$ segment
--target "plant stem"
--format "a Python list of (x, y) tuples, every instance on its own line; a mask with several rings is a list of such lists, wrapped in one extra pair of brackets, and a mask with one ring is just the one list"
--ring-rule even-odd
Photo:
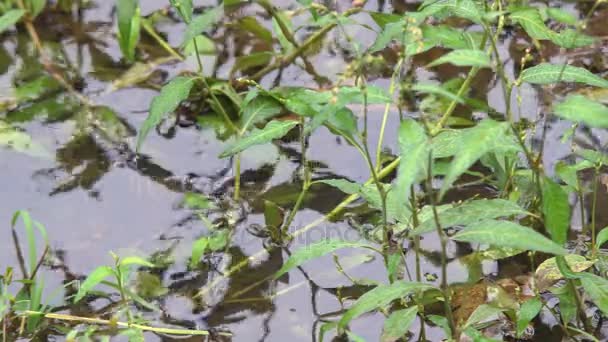
[(441, 251), (441, 289), (443, 293), (444, 301), (444, 309), (452, 334), (451, 338), (456, 339), (457, 335), (455, 322), (452, 313), (450, 297), (450, 291), (448, 286), (447, 271), (447, 246), (448, 238), (440, 223), (439, 217), (436, 206), (436, 199), (433, 192), (432, 181), (432, 152), (428, 155), (427, 176), (427, 194), (431, 205), (437, 233), (440, 239)]

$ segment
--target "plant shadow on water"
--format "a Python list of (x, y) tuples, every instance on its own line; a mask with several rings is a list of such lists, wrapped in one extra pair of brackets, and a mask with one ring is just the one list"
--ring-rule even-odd
[[(608, 240), (608, 195), (606, 148), (608, 121), (596, 119), (607, 112), (608, 5), (599, 1), (482, 1), (446, 0), (417, 2), (397, 1), (193, 1), (140, 1), (25, 1), (0, 3), (1, 14), (17, 18), (1, 22), (0, 83), (5, 91), (0, 100), (0, 222), (14, 224), (0, 235), (0, 333), (1, 338), (49, 340), (100, 339), (167, 341), (317, 341), (321, 339), (382, 341), (455, 339), (481, 341), (485, 338), (543, 341), (608, 339), (604, 321), (608, 284), (595, 274), (605, 277), (608, 261), (600, 245)], [(528, 244), (481, 237), (483, 222), (509, 231), (536, 230), (544, 234)], [(529, 69), (558, 65), (557, 78), (539, 80)], [(478, 156), (465, 143), (491, 144)], [(30, 215), (45, 226), (49, 242)], [(578, 114), (573, 108), (585, 108), (589, 116)], [(406, 199), (395, 208), (393, 197)], [(375, 294), (376, 306), (365, 301)], [(546, 198), (564, 200), (555, 205)]]

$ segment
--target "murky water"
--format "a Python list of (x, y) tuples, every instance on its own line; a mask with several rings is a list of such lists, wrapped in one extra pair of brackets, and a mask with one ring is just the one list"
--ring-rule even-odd
[[(328, 235), (353, 239), (359, 237), (346, 220), (319, 225), (287, 248), (274, 251), (213, 289), (204, 299), (192, 299), (196, 291), (220, 276), (221, 270), (265, 248), (264, 240), (252, 234), (251, 226), (263, 224), (262, 199), (270, 199), (289, 209), (301, 188), (297, 180), (300, 156), (298, 143), (291, 141), (255, 148), (243, 155), (243, 206), (232, 205), (231, 213), (238, 220), (229, 250), (209, 257), (209, 266), (191, 272), (186, 268), (192, 242), (206, 232), (206, 227), (178, 205), (186, 191), (202, 192), (228, 204), (233, 182), (228, 160), (216, 158), (225, 146), (212, 126), (193, 125), (189, 116), (164, 135), (153, 131), (144, 145), (142, 155), (134, 158), (134, 135), (127, 139), (128, 146), (107, 141), (95, 133), (77, 138), (77, 122), (73, 115), (80, 109), (56, 91), (41, 98), (47, 104), (36, 108), (32, 103), (1, 115), (11, 118), (50, 153), (51, 158), (36, 158), (0, 148), (0, 221), (6, 229), (15, 210), (26, 209), (47, 227), (57, 268), (44, 268), (48, 297), (68, 278), (89, 273), (94, 267), (112, 262), (108, 252), (146, 256), (158, 251), (170, 251), (174, 262), (159, 277), (171, 291), (158, 302), (165, 314), (147, 318), (182, 327), (232, 331), (234, 341), (315, 341), (320, 325), (327, 319), (338, 317), (343, 308), (336, 294), (341, 286), (357, 295), (348, 279), (336, 272), (331, 258), (317, 259), (276, 282), (267, 282), (245, 293), (242, 289), (275, 273), (291, 251)], [(45, 45), (70, 73), (82, 77), (83, 93), (97, 104), (111, 107), (133, 130), (141, 126), (155, 90), (142, 86), (106, 92), (111, 82), (124, 72), (116, 40), (111, 1), (93, 1), (93, 6), (83, 11), (81, 18), (57, 13), (44, 15), (36, 23)], [(323, 128), (311, 137), (308, 157), (316, 166), (315, 177), (339, 177), (361, 182), (370, 177), (365, 163), (355, 150)], [(24, 29), (18, 34), (4, 34), (0, 51), (0, 88), (11, 94), (15, 81), (33, 79), (40, 68)], [(592, 19), (587, 32), (602, 39), (593, 47), (565, 57), (558, 49), (548, 49), (547, 61), (561, 62), (567, 60), (590, 67), (594, 72), (607, 73), (608, 8), (603, 6)], [(217, 30), (214, 34), (221, 57), (205, 57), (205, 69), (219, 78), (227, 78), (234, 62), (235, 52), (253, 48), (243, 32)], [(319, 73), (334, 81), (349, 59), (342, 48), (347, 45), (334, 31), (325, 40), (325, 47), (310, 59)], [(345, 195), (330, 187), (317, 187), (297, 214), (291, 229), (305, 225), (332, 209)], [(548, 104), (565, 89), (520, 88), (521, 104), (514, 96), (513, 104), (523, 118), (534, 121), (542, 117)], [(343, 265), (350, 265), (351, 277), (383, 281), (387, 278), (381, 261), (359, 252), (339, 252)], [(412, 70), (417, 79), (443, 82), (466, 71), (445, 65), (429, 71), (422, 67), (443, 51), (434, 49), (414, 59)], [(568, 125), (550, 125), (544, 158), (547, 171), (570, 153), (570, 146), (558, 142)], [(480, 73), (474, 83), (473, 95), (501, 111), (502, 91), (491, 73)], [(509, 32), (499, 48), (513, 57), (506, 62), (507, 73), (513, 76), (526, 45), (521, 32)], [(459, 258), (468, 249), (450, 244), (449, 278), (455, 283), (468, 281), (467, 267)], [(352, 330), (369, 341), (377, 340), (382, 323), (379, 315), (369, 315), (352, 323)], [(295, 65), (284, 69), (277, 84), (316, 87), (313, 78)], [(0, 270), (17, 262), (8, 229), (0, 234)], [(194, 58), (162, 66), (157, 84), (181, 71), (197, 69)], [(156, 26), (174, 47), (180, 44), (184, 25), (165, 21)], [(370, 1), (365, 8), (399, 13), (416, 7), (415, 3)], [(370, 149), (374, 151), (383, 108), (370, 108)], [(396, 153), (397, 110), (393, 108), (384, 147)], [(167, 54), (148, 37), (143, 37), (144, 57), (149, 60)], [(371, 44), (376, 34), (360, 27), (346, 28), (362, 44)], [(259, 8), (249, 6), (231, 15), (231, 20), (240, 16), (257, 15), (266, 26), (272, 27)], [(552, 1), (576, 15), (589, 7), (586, 3)], [(490, 263), (482, 265), (484, 273), (508, 276), (505, 264)], [(144, 16), (168, 5), (166, 1), (141, 1)], [(432, 252), (422, 263), (423, 272), (432, 274), (438, 271)], [(539, 329), (540, 338), (558, 338), (550, 321)], [(431, 234), (422, 241), (424, 250), (438, 251), (439, 242)], [(588, 143), (597, 148), (605, 141), (603, 132), (590, 132)], [(371, 79), (376, 84), (387, 88), (389, 74)], [(278, 76), (275, 71), (263, 79), (263, 86), (271, 86)], [(374, 26), (367, 14), (359, 14), (353, 19)], [(431, 327), (426, 336), (433, 341), (442, 333)], [(47, 298), (52, 305), (63, 304), (62, 295)], [(350, 6), (350, 1), (337, 1), (336, 7), (342, 11)], [(146, 335), (149, 340), (172, 341), (166, 336)], [(276, 1), (283, 8), (293, 8), (295, 2)], [(414, 255), (408, 252), (409, 269), (414, 269)], [(101, 301), (92, 304), (97, 309), (108, 304)], [(454, 196), (469, 197), (467, 190)], [(214, 2), (194, 2), (209, 7)], [(278, 293), (273, 300), (264, 297)]]

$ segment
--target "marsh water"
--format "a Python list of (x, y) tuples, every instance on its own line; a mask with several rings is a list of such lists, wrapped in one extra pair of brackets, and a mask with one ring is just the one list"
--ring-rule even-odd
[[(135, 154), (135, 133), (146, 117), (151, 99), (158, 93), (158, 86), (183, 70), (197, 70), (195, 58), (159, 64), (146, 81), (113, 91), (111, 84), (127, 71), (118, 47), (112, 1), (94, 1), (79, 13), (44, 12), (35, 23), (45, 47), (79, 84), (79, 90), (98, 105), (112, 108), (128, 129), (120, 129), (119, 139), (81, 128), (80, 107), (58, 88), (33, 101), (4, 111), (6, 120), (26, 131), (43, 148), (37, 157), (5, 148), (0, 149), (0, 253), (0, 269), (18, 264), (9, 228), (12, 213), (24, 208), (47, 228), (52, 248), (44, 272), (46, 282), (45, 301), (54, 306), (64, 305), (62, 283), (89, 274), (96, 266), (113, 263), (109, 251), (122, 255), (155, 256), (166, 261), (168, 266), (158, 275), (168, 292), (156, 300), (163, 313), (144, 312), (144, 316), (157, 324), (231, 332), (233, 341), (316, 341), (322, 322), (339, 316), (343, 307), (339, 297), (347, 293), (354, 299), (362, 292), (337, 270), (331, 256), (315, 260), (276, 281), (267, 280), (294, 250), (325, 237), (360, 238), (354, 226), (366, 225), (365, 211), (357, 203), (335, 222), (323, 223), (292, 242), (289, 247), (274, 249), (216, 286), (201, 297), (195, 297), (199, 290), (220, 277), (227, 268), (267, 247), (269, 241), (256, 232), (264, 224), (263, 203), (268, 199), (289, 210), (300, 192), (300, 151), (296, 136), (249, 150), (242, 156), (242, 201), (232, 202), (233, 177), (230, 160), (216, 157), (228, 143), (222, 139), (222, 127), (202, 109), (184, 110), (175, 122), (166, 123), (151, 133), (139, 155)], [(369, 178), (368, 167), (357, 151), (322, 127), (310, 138), (308, 155), (316, 178), (344, 178), (361, 183)], [(180, 204), (186, 192), (203, 193), (224, 205), (209, 217), (214, 220), (228, 220), (235, 228), (226, 252), (208, 255), (201, 267), (191, 271), (187, 267), (193, 241), (208, 232), (206, 226)], [(24, 28), (3, 34), (0, 49), (0, 86), (3, 94), (11, 94), (16, 86), (42, 75), (40, 62)], [(217, 52), (203, 57), (204, 70), (218, 79), (228, 79), (236, 57), (264, 48), (244, 29), (223, 25), (211, 32)], [(603, 6), (592, 17), (586, 33), (599, 38), (599, 44), (564, 55), (558, 47), (545, 47), (543, 59), (555, 62), (567, 61), (604, 75), (608, 70), (608, 7)], [(319, 73), (334, 82), (352, 58), (347, 43), (338, 32), (330, 32), (317, 52), (308, 57)], [(524, 84), (512, 101), (522, 119), (541, 123), (548, 104), (562, 96), (565, 87), (534, 87)], [(303, 226), (333, 209), (346, 195), (332, 187), (314, 187), (297, 214), (291, 229)], [(359, 250), (338, 252), (341, 262), (354, 278), (383, 281), (387, 278), (382, 261)], [(465, 73), (467, 69), (446, 65), (428, 70), (424, 66), (446, 50), (433, 49), (412, 59), (409, 73), (413, 79), (442, 82)], [(569, 125), (548, 123), (544, 160), (546, 170), (552, 170), (555, 163), (571, 155), (570, 145), (559, 141)], [(301, 67), (293, 65), (265, 76), (261, 83), (265, 87), (280, 85), (320, 87)], [(500, 110), (503, 94), (493, 72), (481, 72), (474, 81), (472, 96)], [(508, 29), (499, 48), (511, 57), (506, 62), (507, 72), (513, 77), (528, 44), (521, 31)], [(450, 283), (467, 283), (472, 277), (462, 255), (471, 251), (467, 246), (450, 245), (448, 270)], [(429, 279), (439, 272), (438, 242), (432, 233), (423, 239), (422, 269)], [(381, 314), (369, 314), (355, 321), (350, 328), (368, 341), (377, 340), (382, 327)], [(516, 261), (483, 263), (483, 274), (497, 278), (509, 277), (530, 271)], [(387, 88), (396, 56), (388, 49), (380, 53), (387, 61), (370, 75), (370, 83)], [(403, 1), (369, 1), (364, 8), (393, 14), (415, 9), (419, 3)], [(180, 45), (184, 25), (168, 18), (155, 25), (172, 47)], [(139, 57), (145, 63), (168, 55), (150, 36), (143, 32)], [(223, 23), (236, 22), (240, 17), (254, 16), (269, 29), (273, 26), (260, 8), (252, 5), (227, 13)], [(396, 134), (400, 112), (392, 107), (384, 147), (387, 153), (397, 153)], [(588, 1), (548, 1), (548, 6), (558, 6), (579, 17), (591, 7)], [(480, 184), (451, 192), (449, 197), (466, 199), (475, 194), (492, 197), (494, 189)], [(560, 340), (560, 331), (549, 318), (537, 326), (537, 340)], [(369, 107), (371, 151), (375, 148), (383, 107)], [(371, 44), (377, 35), (370, 29), (352, 25), (344, 28), (364, 46)], [(580, 141), (599, 150), (606, 141), (603, 132), (591, 131), (578, 134)], [(169, 7), (165, 0), (141, 0), (143, 16)], [(66, 308), (66, 312), (101, 312), (111, 301), (101, 298), (84, 308)], [(365, 12), (353, 16), (353, 20), (377, 28)], [(325, 4), (339, 11), (352, 7), (351, 0)], [(439, 328), (427, 327), (427, 338), (435, 342), (441, 335)], [(272, 1), (282, 9), (296, 8), (295, 1)], [(146, 340), (173, 341), (167, 336), (146, 334)], [(200, 9), (217, 5), (215, 1), (194, 1)], [(462, 116), (482, 117), (485, 113), (472, 113), (460, 108)], [(414, 269), (414, 253), (407, 253), (409, 269)], [(296, 18), (294, 25), (304, 25), (305, 15)], [(402, 115), (417, 117), (418, 112), (405, 110)], [(249, 285), (258, 282), (262, 285), (243, 292)], [(60, 336), (48, 336), (52, 340), (62, 340)], [(310, 33), (303, 28), (300, 38)], [(417, 321), (411, 331), (418, 332)]]

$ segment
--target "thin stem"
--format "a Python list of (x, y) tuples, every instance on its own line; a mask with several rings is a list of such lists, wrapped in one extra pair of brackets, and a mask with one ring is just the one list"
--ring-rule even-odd
[(235, 156), (234, 174), (235, 178), (234, 183), (234, 200), (239, 200), (240, 196), (241, 178), (240, 180), (241, 168), (241, 155), (240, 153)]
[(595, 258), (597, 251), (598, 246), (596, 244), (596, 217), (597, 199), (598, 195), (599, 175), (599, 170), (600, 169), (596, 168), (594, 173), (593, 186), (592, 204), (591, 223), (591, 238), (592, 254), (592, 258)]
[[(387, 103), (384, 110), (383, 117), (381, 125), (376, 151), (376, 170), (379, 170), (381, 167), (381, 157), (382, 147), (384, 139), (385, 129), (387, 124), (389, 111), (390, 111), (391, 104)], [(404, 57), (401, 57), (398, 62), (392, 75), (389, 87), (389, 93), (392, 97), (396, 87), (396, 80), (401, 71), (401, 67), (404, 61)]]
[(436, 199), (433, 193), (432, 180), (432, 153), (429, 152), (427, 170), (428, 173), (427, 178), (427, 188), (429, 201), (431, 205), (437, 233), (439, 235), (441, 248), (441, 289), (443, 293), (444, 301), (444, 311), (453, 335), (452, 338), (456, 340), (456, 327), (452, 313), (450, 299), (450, 294), (448, 286), (447, 273), (447, 246), (448, 238), (443, 229), (440, 223), (438, 212), (436, 206)]

